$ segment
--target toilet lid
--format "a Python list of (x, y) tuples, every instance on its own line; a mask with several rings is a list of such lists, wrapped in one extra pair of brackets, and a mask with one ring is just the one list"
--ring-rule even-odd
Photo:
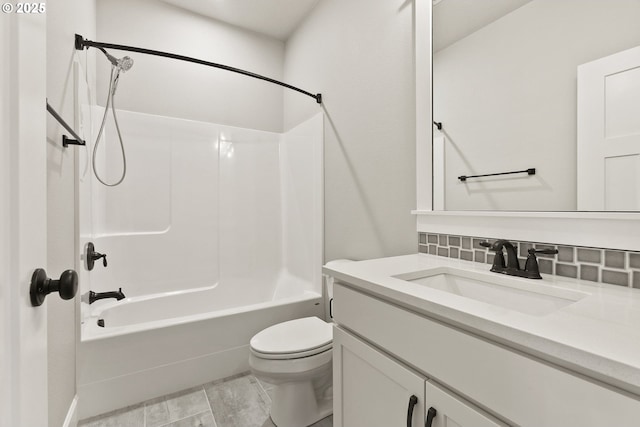
[(332, 347), (332, 325), (323, 321), (316, 317), (308, 317), (280, 323), (265, 329), (257, 334), (251, 339), (250, 344), (252, 350), (267, 355), (291, 355), (304, 352), (306, 356), (318, 353)]

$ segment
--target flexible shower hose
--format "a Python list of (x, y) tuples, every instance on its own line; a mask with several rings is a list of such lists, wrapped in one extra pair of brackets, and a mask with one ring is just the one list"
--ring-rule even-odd
[[(127, 169), (127, 164), (123, 140), (121, 135), (114, 102), (114, 98), (120, 73), (120, 68), (112, 65), (107, 100), (101, 125), (93, 150), (92, 159), (92, 168), (95, 176), (100, 183), (109, 187), (114, 187), (122, 183), (126, 175)], [(104, 129), (110, 104), (112, 111), (115, 125), (121, 149), (123, 164), (123, 170), (120, 179), (114, 183), (106, 183), (99, 175), (96, 166), (96, 158), (98, 147), (99, 146)]]

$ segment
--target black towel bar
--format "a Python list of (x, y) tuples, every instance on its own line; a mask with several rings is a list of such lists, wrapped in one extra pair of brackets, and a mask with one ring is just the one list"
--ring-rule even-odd
[(505, 175), (512, 174), (522, 173), (526, 173), (529, 175), (535, 175), (537, 169), (533, 168), (528, 168), (530, 169), (515, 171), (507, 172), (495, 173), (479, 175), (466, 176), (466, 175), (459, 176), (458, 179), (463, 182), (470, 178), (486, 177), (491, 176)]
[(74, 139), (69, 138), (65, 135), (62, 136), (62, 144), (65, 148), (69, 145), (86, 145), (86, 143), (62, 118), (50, 105), (47, 99), (46, 107), (47, 111), (72, 135)]

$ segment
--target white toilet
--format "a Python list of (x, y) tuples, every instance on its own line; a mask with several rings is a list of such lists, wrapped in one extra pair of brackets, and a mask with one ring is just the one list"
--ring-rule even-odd
[(293, 320), (274, 325), (256, 334), (250, 341), (251, 353), (249, 362), (253, 373), (257, 378), (274, 385), (274, 392), (272, 400), (271, 415), (272, 420), (277, 427), (307, 427), (332, 413), (332, 325), (316, 317), (308, 317)]
[[(256, 334), (250, 341), (251, 352), (249, 361), (252, 372), (257, 378), (274, 385), (270, 418), (277, 427), (306, 427), (332, 414), (333, 410), (332, 365), (332, 323), (327, 323), (315, 316), (293, 320), (274, 325)], [(332, 295), (333, 278), (326, 278), (327, 301)], [(349, 260), (337, 260), (326, 264), (347, 262)]]

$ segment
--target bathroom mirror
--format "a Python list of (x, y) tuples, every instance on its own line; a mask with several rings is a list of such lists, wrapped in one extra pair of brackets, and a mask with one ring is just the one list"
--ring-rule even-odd
[[(554, 211), (640, 211), (640, 107), (640, 47), (640, 25), (636, 22), (640, 12), (640, 0), (622, 0), (433, 0), (433, 120), (441, 125), (433, 125), (433, 201), (435, 210)], [(523, 172), (474, 178), (473, 176), (519, 171)]]

